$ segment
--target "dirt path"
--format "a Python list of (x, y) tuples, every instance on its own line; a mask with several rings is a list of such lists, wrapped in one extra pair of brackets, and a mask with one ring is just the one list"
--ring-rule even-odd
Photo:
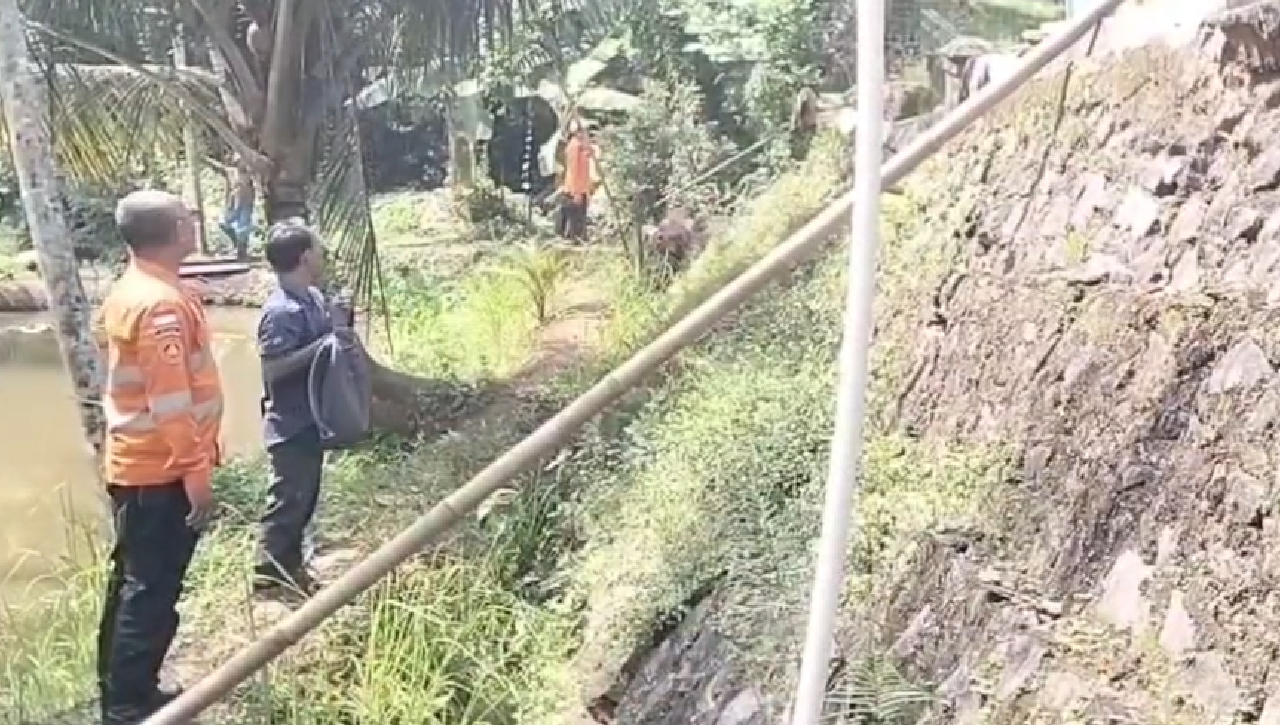
[(563, 309), (539, 330), (529, 362), (514, 378), (516, 390), (540, 385), (563, 373), (586, 356), (598, 343), (598, 336), (607, 317), (607, 301), (599, 290), (584, 283), (576, 283), (563, 291)]
[[(563, 291), (564, 309), (540, 330), (528, 363), (511, 380), (502, 393), (455, 425), (447, 445), (469, 448), (478, 461), (490, 460), (508, 447), (511, 437), (546, 414), (538, 409), (538, 397), (544, 386), (592, 353), (607, 316), (606, 300), (600, 291), (582, 283)], [(289, 613), (289, 608), (282, 603), (254, 601), (246, 592), (240, 603), (229, 603), (227, 619), (218, 629), (218, 636), (211, 641), (200, 633), (209, 631), (211, 625), (197, 614), (184, 629), (169, 661), (166, 679), (189, 685), (199, 680)], [(324, 584), (329, 584), (359, 560), (365, 552), (358, 545), (338, 543), (330, 546), (312, 563), (317, 579)], [(309, 640), (305, 640), (281, 659), (295, 661), (310, 659)], [(211, 710), (206, 722), (219, 722), (231, 712), (222, 704)], [(249, 687), (270, 687), (270, 675), (265, 675)]]

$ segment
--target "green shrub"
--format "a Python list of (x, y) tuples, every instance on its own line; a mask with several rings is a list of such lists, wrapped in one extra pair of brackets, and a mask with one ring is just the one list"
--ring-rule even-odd
[(472, 230), (474, 236), (501, 238), (517, 232), (529, 232), (527, 209), (521, 209), (506, 196), (507, 192), (485, 177), (476, 180), (470, 187), (454, 190), (452, 211), (455, 219)]
[(704, 120), (703, 97), (691, 83), (668, 86), (655, 84), (646, 92), (638, 109), (630, 114), (624, 123), (603, 133), (601, 171), (604, 188), (614, 205), (612, 224), (631, 243), (640, 226), (653, 220), (654, 205), (662, 201), (707, 215), (715, 212), (725, 199), (725, 192), (731, 185), (723, 183), (723, 178), (699, 181), (708, 170), (733, 153), (733, 147), (727, 140), (716, 138)]
[(836, 194), (842, 183), (841, 165), (845, 152), (845, 142), (836, 135), (825, 135), (816, 140), (814, 151), (805, 163), (780, 176), (758, 196), (739, 203), (728, 227), (713, 236), (705, 251), (690, 265), (690, 269), (678, 279), (664, 298), (661, 313), (665, 319), (676, 319), (695, 307), (813, 218)]
[(427, 210), (426, 206), (430, 201), (430, 195), (413, 192), (402, 192), (382, 195), (371, 200), (370, 211), (376, 233), (381, 241), (387, 241), (405, 237), (417, 237), (428, 231), (424, 224)]
[(562, 250), (535, 241), (519, 245), (502, 263), (500, 272), (512, 278), (525, 293), (529, 307), (537, 324), (541, 325), (547, 323), (553, 315), (556, 296), (563, 286), (570, 271), (569, 262)]

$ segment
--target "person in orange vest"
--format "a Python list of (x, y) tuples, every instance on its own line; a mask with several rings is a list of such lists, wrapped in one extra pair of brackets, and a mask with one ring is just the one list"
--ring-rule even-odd
[(114, 516), (115, 538), (98, 641), (98, 673), (103, 725), (136, 725), (176, 696), (159, 688), (159, 672), (178, 628), (177, 602), (201, 531), (214, 513), (211, 475), (220, 458), (219, 438), (223, 407), (222, 392), (207, 321), (200, 300), (179, 282), (179, 266), (197, 247), (194, 215), (177, 196), (158, 191), (138, 191), (123, 198), (116, 208), (116, 223), (131, 255), (127, 270), (112, 287), (99, 312), (99, 330), (105, 336), (107, 367), (103, 401), (107, 427), (103, 465)]
[(557, 222), (557, 233), (562, 237), (578, 240), (585, 236), (587, 217), (590, 199), (595, 187), (595, 172), (596, 150), (583, 123), (576, 116), (567, 123), (569, 139), (565, 151), (563, 180), (561, 186), (561, 200)]

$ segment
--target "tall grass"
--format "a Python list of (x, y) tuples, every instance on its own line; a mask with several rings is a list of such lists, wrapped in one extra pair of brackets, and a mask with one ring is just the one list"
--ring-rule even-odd
[[(844, 270), (838, 260), (812, 264), (728, 321), (629, 409), (591, 424), (574, 445), (529, 477), (486, 518), (468, 522), (449, 541), (409, 563), (300, 645), (214, 715), (213, 723), (315, 725), (551, 725), (581, 714), (580, 697), (602, 678), (608, 684), (661, 621), (709, 583), (716, 583), (727, 604), (715, 615), (761, 683), (773, 690), (790, 673), (826, 452)], [(398, 365), (423, 374), (475, 379), (512, 373), (526, 358), (538, 317), (518, 276), (486, 267), (460, 282), (413, 275), (396, 283), (391, 296)], [(458, 485), (522, 435), (530, 420), (518, 410), (487, 423), (473, 438), (449, 436), (408, 447), (389, 441), (329, 465), (324, 525), (359, 549), (373, 544)], [(840, 185), (840, 148), (832, 145), (778, 181), (738, 217), (672, 291), (659, 293), (605, 263), (591, 269), (611, 276), (613, 312), (599, 366), (624, 355), (808, 219)], [(983, 451), (931, 451), (913, 442), (877, 435), (869, 444), (864, 536), (853, 546), (856, 560), (894, 575), (911, 555), (911, 539), (940, 521), (970, 515), (1000, 456)], [(181, 656), (197, 675), (248, 641), (272, 616), (247, 601), (254, 521), (263, 483), (260, 464), (243, 463), (221, 470), (217, 486), (230, 509), (203, 543), (191, 576)], [(47, 610), (55, 620), (26, 619), (10, 632), (39, 630), (28, 639), (0, 633), (0, 694), (38, 716), (55, 711), (92, 693), (92, 634), (100, 572), (78, 572)], [(874, 578), (851, 584), (850, 596), (868, 596), (883, 580)]]
[[(547, 531), (518, 525), (538, 520), (534, 498), (518, 502), (522, 516), (492, 526), (493, 544), (473, 561), (443, 555), (425, 558), (386, 581), (262, 677), (240, 690), (229, 705), (215, 710), (211, 722), (378, 725), (395, 722), (469, 724), (535, 721), (553, 707), (550, 698), (571, 642), (567, 616), (526, 600), (518, 586)], [(96, 635), (107, 566), (100, 557), (89, 565), (57, 571), (56, 592), (25, 604), (0, 606), (0, 724), (43, 722), (70, 710), (89, 718), (96, 693)], [(250, 591), (257, 519), (265, 481), (260, 463), (241, 461), (219, 471), (216, 486), (224, 507), (217, 523), (203, 538), (188, 576), (180, 640), (174, 646), (182, 680), (199, 676), (250, 642), (278, 613), (253, 602)], [(424, 473), (422, 462), (384, 446), (332, 462), (327, 472), (326, 511), (350, 546), (372, 545), (393, 526), (404, 523), (416, 481), (401, 479)], [(421, 489), (423, 508), (438, 499), (450, 482)]]
[(358, 723), (376, 724), (396, 722), (450, 725), (461, 723), (535, 722), (557, 708), (548, 684), (547, 665), (564, 661), (570, 646), (569, 631), (558, 614), (525, 601), (503, 586), (493, 570), (482, 561), (478, 563), (442, 562), (436, 566), (414, 569), (383, 584), (372, 598), (369, 620), (344, 699), (338, 708)]
[[(0, 571), (0, 723), (15, 722), (24, 714), (48, 712), (50, 702), (61, 708), (69, 707), (85, 697), (85, 688), (94, 682), (97, 614), (105, 581), (104, 554), (99, 544), (104, 525), (96, 516), (103, 511), (73, 495), (70, 486), (63, 486), (57, 493), (62, 518), (67, 524), (59, 557), (54, 558), (32, 551), (19, 556), (8, 571)], [(42, 572), (39, 576), (23, 581), (23, 573)]]
[(96, 617), (105, 580), (103, 567), (93, 566), (56, 573), (56, 593), (19, 604), (0, 604), (0, 723), (17, 723), (50, 715), (81, 703), (90, 695), (94, 686), (97, 626)]
[(536, 312), (520, 279), (497, 264), (490, 263), (458, 280), (446, 279), (415, 271), (394, 280), (388, 285), (392, 343), (392, 363), (399, 369), (422, 375), (470, 380), (486, 377), (505, 377), (515, 372), (526, 361), (538, 324)]

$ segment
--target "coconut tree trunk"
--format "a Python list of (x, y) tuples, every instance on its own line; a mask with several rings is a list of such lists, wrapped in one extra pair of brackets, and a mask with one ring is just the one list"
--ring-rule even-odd
[(99, 401), (103, 375), (103, 366), (92, 330), (92, 310), (80, 278), (73, 242), (62, 213), (61, 190), (54, 163), (51, 143), (47, 131), (48, 103), (42, 86), (30, 71), (28, 47), (23, 20), (16, 0), (0, 0), (0, 97), (6, 118), (11, 151), (25, 211), (42, 278), (47, 288), (49, 304), (56, 318), (60, 353), (71, 376), (86, 437), (95, 450), (100, 450), (105, 426)]
[[(194, 124), (189, 123), (184, 126), (184, 160), (185, 182), (184, 194), (197, 211), (197, 231), (200, 253), (207, 255), (210, 251), (209, 240), (206, 226), (203, 193), (200, 176), (202, 155), (199, 149), (199, 141), (198, 130)], [(187, 68), (186, 41), (183, 28), (179, 27), (175, 34), (173, 45), (173, 61), (176, 68), (183, 69)]]
[(293, 217), (307, 218), (307, 186), (313, 172), (312, 159), (319, 118), (326, 109), (313, 98), (307, 98), (304, 91), (325, 92), (323, 84), (313, 88), (304, 88), (312, 80), (305, 71), (304, 50), (315, 14), (314, 8), (304, 5), (302, 0), (277, 0), (275, 6), (271, 60), (266, 76), (266, 101), (261, 129), (262, 152), (272, 161), (272, 170), (264, 186), (264, 210), (267, 224)]
[[(358, 57), (352, 54), (329, 65), (319, 62), (319, 54), (307, 52), (317, 38), (316, 24), (321, 3), (304, 0), (277, 0), (267, 14), (266, 9), (252, 21), (263, 31), (250, 42), (257, 65), (226, 37), (216, 44), (223, 59), (215, 63), (225, 77), (237, 79), (222, 89), (221, 98), (234, 127), (265, 163), (248, 163), (262, 199), (265, 221), (268, 225), (294, 217), (310, 221), (308, 201), (315, 177), (326, 115), (344, 102), (349, 90), (349, 71)], [(438, 382), (399, 373), (377, 363), (372, 370), (374, 389), (374, 426), (411, 435), (430, 430), (429, 413), (450, 395)], [(363, 177), (354, 169), (352, 193), (364, 195)], [(356, 151), (353, 163), (359, 164), (361, 155)]]

